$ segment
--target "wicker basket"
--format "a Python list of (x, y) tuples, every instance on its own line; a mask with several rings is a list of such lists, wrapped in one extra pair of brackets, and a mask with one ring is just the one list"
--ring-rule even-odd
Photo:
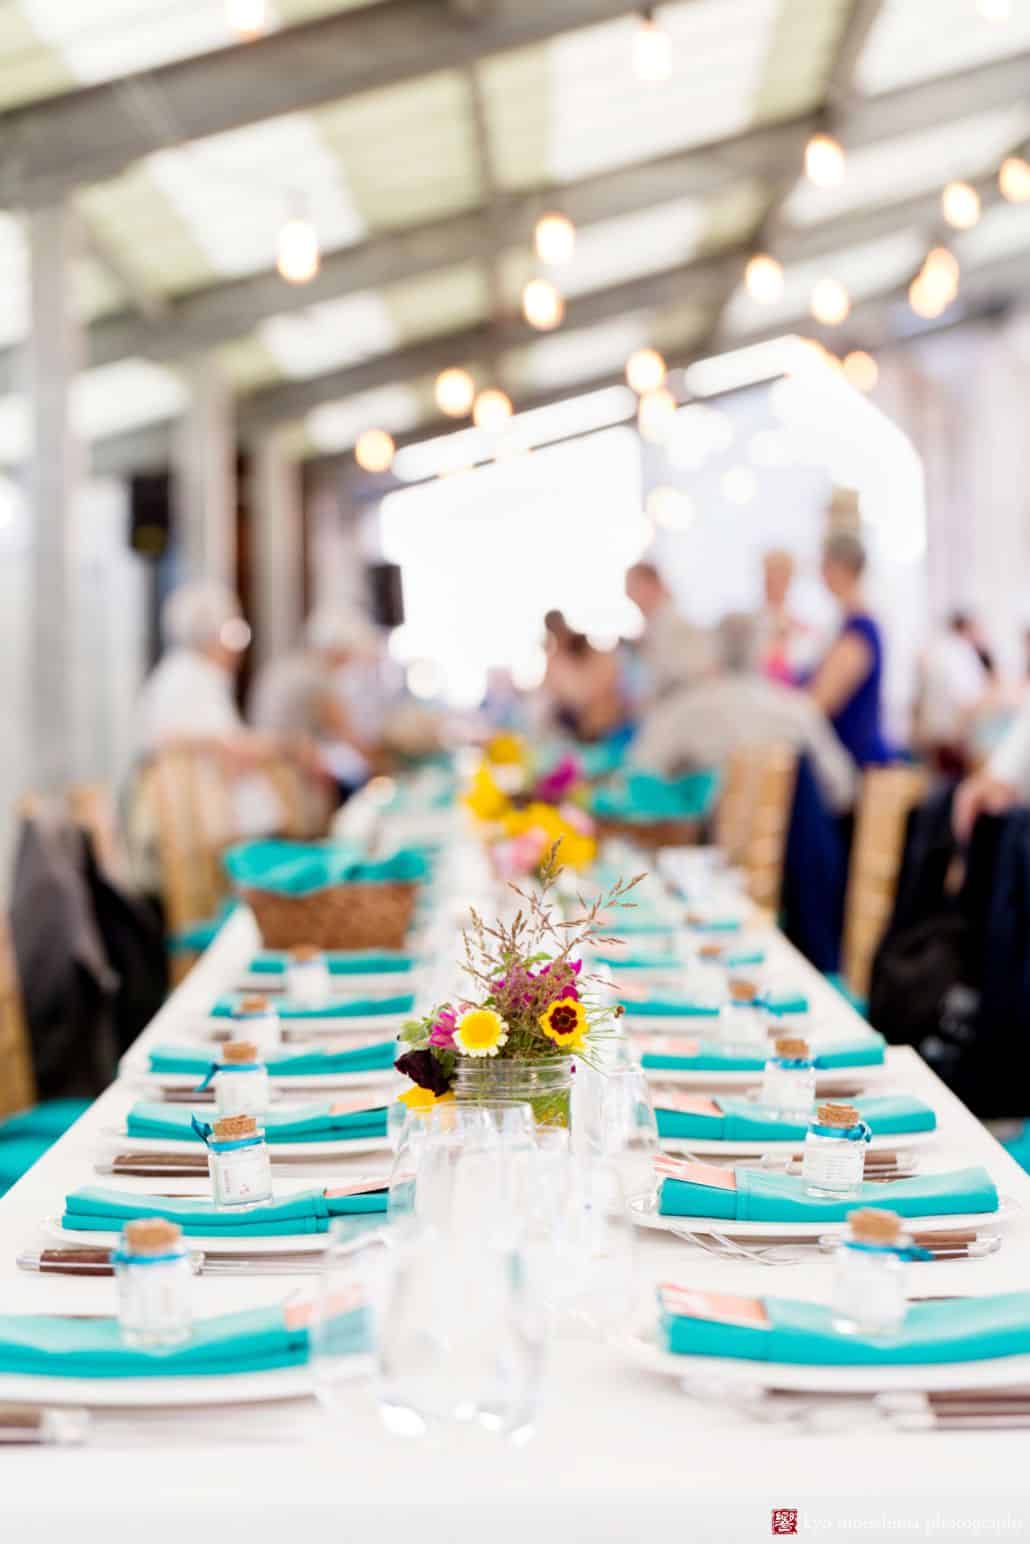
[(345, 884), (324, 889), (297, 897), (255, 888), (244, 888), (241, 895), (253, 910), (265, 948), (282, 950), (308, 945), (327, 950), (353, 950), (373, 948), (403, 949), (414, 912), (417, 888), (413, 883), (385, 882)]
[(656, 850), (660, 848), (690, 846), (699, 843), (702, 823), (699, 819), (668, 819), (649, 821), (629, 821), (612, 818), (600, 818), (597, 822), (599, 837), (621, 838), (641, 848)]

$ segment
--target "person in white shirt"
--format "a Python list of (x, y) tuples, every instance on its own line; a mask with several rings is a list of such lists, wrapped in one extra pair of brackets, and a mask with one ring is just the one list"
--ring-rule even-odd
[(917, 725), (919, 742), (940, 770), (955, 772), (968, 766), (966, 750), (975, 713), (989, 691), (991, 678), (981, 652), (977, 649), (972, 621), (964, 613), (954, 613), (948, 624), (931, 641), (924, 655)]
[(650, 710), (630, 751), (634, 763), (669, 776), (691, 768), (722, 768), (736, 750), (749, 745), (782, 743), (808, 755), (815, 776), (830, 809), (839, 814), (852, 807), (857, 769), (822, 713), (808, 695), (765, 678), (760, 672), (759, 625), (753, 615), (731, 614), (723, 618), (715, 632), (720, 671), (716, 677), (666, 697)]
[(652, 562), (642, 561), (633, 565), (626, 574), (625, 588), (628, 598), (636, 605), (644, 620), (644, 631), (638, 648), (648, 677), (644, 703), (655, 702), (672, 692), (702, 679), (713, 671), (714, 655), (711, 632), (692, 623), (682, 616), (657, 567)]
[(1030, 802), (1030, 700), (1027, 700), (1001, 742), (983, 769), (965, 780), (956, 791), (953, 804), (953, 827), (960, 841), (968, 841), (976, 821), (981, 814), (1004, 814), (1016, 804)]

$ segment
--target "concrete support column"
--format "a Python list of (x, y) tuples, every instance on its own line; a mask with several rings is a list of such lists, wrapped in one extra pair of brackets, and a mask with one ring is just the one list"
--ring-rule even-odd
[(304, 547), (301, 467), (299, 461), (289, 453), (286, 432), (274, 431), (264, 434), (255, 451), (252, 480), (254, 607), (254, 651), (258, 665), (292, 648), (297, 642), (302, 620)]
[(30, 317), (26, 356), (32, 443), (28, 481), (33, 533), (31, 635), (28, 653), (32, 784), (38, 792), (60, 792), (74, 775), (72, 688), (73, 630), (70, 560), (76, 502), (85, 469), (84, 454), (74, 429), (72, 391), (83, 355), (81, 329), (73, 312), (71, 271), (76, 249), (76, 216), (69, 203), (31, 210), (27, 222), (30, 262)]
[(236, 461), (234, 409), (231, 388), (215, 359), (206, 357), (192, 361), (184, 371), (188, 389), (187, 403), (177, 431), (174, 452), (174, 491), (175, 511), (186, 573), (192, 579), (216, 579), (235, 589), (236, 573)]

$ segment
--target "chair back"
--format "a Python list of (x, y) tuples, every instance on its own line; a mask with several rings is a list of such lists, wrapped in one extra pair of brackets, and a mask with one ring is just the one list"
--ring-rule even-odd
[(787, 837), (796, 777), (797, 755), (789, 746), (773, 745), (740, 747), (729, 759), (715, 822), (716, 839), (730, 860), (744, 870), (749, 894), (756, 904), (775, 913), (779, 905)]
[(908, 813), (925, 795), (929, 781), (923, 768), (901, 766), (871, 769), (863, 773), (849, 868), (845, 913), (844, 950), (844, 973), (849, 989), (863, 999), (868, 993), (873, 958), (890, 918), (903, 854)]
[(167, 928), (172, 934), (215, 914), (227, 887), (221, 867), (221, 853), (236, 837), (229, 786), (218, 756), (210, 751), (176, 747), (159, 753), (146, 771), (147, 795), (153, 802), (156, 819), (162, 895)]
[(332, 816), (332, 799), (328, 782), (305, 771), (295, 762), (284, 758), (269, 762), (264, 769), (283, 807), (284, 813), (283, 835), (292, 839), (309, 840), (323, 837), (328, 834)]
[(31, 1050), (9, 926), (6, 916), (0, 914), (0, 1116), (7, 1116), (29, 1107), (36, 1101), (36, 1091)]

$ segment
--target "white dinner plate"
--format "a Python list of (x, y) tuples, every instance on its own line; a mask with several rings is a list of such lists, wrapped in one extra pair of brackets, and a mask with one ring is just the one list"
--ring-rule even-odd
[[(842, 1232), (846, 1223), (798, 1221), (783, 1222), (765, 1221), (743, 1221), (705, 1216), (667, 1216), (657, 1213), (657, 1194), (651, 1192), (630, 1197), (627, 1204), (631, 1221), (642, 1227), (675, 1234), (676, 1229), (701, 1234), (716, 1232), (730, 1238), (745, 1240), (752, 1238), (817, 1238)], [(1000, 1197), (998, 1211), (973, 1214), (954, 1214), (903, 1219), (906, 1226), (917, 1232), (966, 1230), (1008, 1221), (1015, 1207), (1006, 1197)]]
[[(315, 1162), (334, 1157), (346, 1157), (388, 1152), (392, 1150), (389, 1138), (337, 1139), (315, 1142), (293, 1142), (269, 1144), (269, 1154), (274, 1167), (277, 1159), (290, 1160), (305, 1158)], [(129, 1153), (142, 1151), (176, 1154), (202, 1151), (200, 1144), (192, 1141), (135, 1136), (116, 1129), (109, 1128), (102, 1133), (106, 1143), (113, 1143), (110, 1151)]]
[[(394, 1074), (389, 1068), (371, 1071), (341, 1072), (326, 1074), (270, 1075), (270, 1088), (278, 1097), (274, 1103), (279, 1111), (291, 1103), (303, 1104), (305, 1095), (345, 1088), (375, 1088), (388, 1082)], [(148, 1072), (141, 1074), (124, 1068), (123, 1076), (149, 1099), (160, 1102), (161, 1089), (196, 1090), (199, 1079), (196, 1074), (157, 1074)], [(293, 1095), (293, 1100), (281, 1096)], [(388, 1102), (388, 1094), (383, 1101)]]
[[(202, 1237), (192, 1235), (186, 1240), (190, 1247), (208, 1256), (245, 1252), (249, 1255), (274, 1256), (285, 1253), (317, 1256), (325, 1251), (332, 1239), (328, 1232), (324, 1234), (295, 1234), (264, 1237), (254, 1236), (220, 1237), (206, 1235)], [(120, 1242), (121, 1230), (107, 1231), (65, 1228), (58, 1216), (43, 1219), (42, 1229), (48, 1238), (65, 1247), (84, 1246), (100, 1248), (113, 1248)], [(385, 1212), (382, 1217), (385, 1224)]]
[[(205, 1376), (110, 1378), (70, 1378), (23, 1375), (0, 1375), (0, 1401), (36, 1405), (82, 1406), (88, 1408), (126, 1408), (153, 1409), (198, 1406), (234, 1406), (293, 1399), (305, 1399), (314, 1395), (316, 1385), (311, 1365), (253, 1372), (229, 1373)], [(372, 1359), (367, 1355), (356, 1356), (346, 1370), (347, 1377), (357, 1380), (371, 1373)], [(335, 1366), (334, 1377), (340, 1376)]]
[[(346, 1039), (352, 1036), (374, 1037), (378, 1041), (395, 1040), (411, 1014), (391, 1014), (352, 1018), (315, 1017), (300, 1019), (280, 1019), (280, 1029), (284, 1036), (284, 1049), (299, 1048), (308, 1040), (337, 1039)], [(191, 1022), (187, 1031), (189, 1039), (205, 1043), (215, 1043), (235, 1021), (219, 1017), (202, 1017)], [(245, 1033), (245, 1028), (239, 1025), (237, 1033)]]
[[(709, 1138), (665, 1138), (660, 1140), (660, 1149), (671, 1154), (684, 1153), (699, 1156), (732, 1157), (759, 1157), (768, 1152), (801, 1151), (804, 1138), (796, 1138), (773, 1140), (769, 1138), (755, 1139), (748, 1141), (721, 1141)], [(870, 1144), (872, 1150), (882, 1149), (892, 1151), (915, 1149), (925, 1145), (937, 1135), (936, 1131), (900, 1134), (894, 1136), (874, 1136)], [(660, 1107), (660, 1099), (655, 1103)]]
[[(650, 1082), (663, 1082), (680, 1087), (710, 1090), (738, 1091), (760, 1086), (763, 1074), (759, 1071), (737, 1072), (678, 1070), (643, 1068)], [(816, 1086), (818, 1095), (854, 1090), (857, 1084), (878, 1083), (887, 1075), (887, 1068), (885, 1064), (878, 1066), (865, 1066), (817, 1071)]]

